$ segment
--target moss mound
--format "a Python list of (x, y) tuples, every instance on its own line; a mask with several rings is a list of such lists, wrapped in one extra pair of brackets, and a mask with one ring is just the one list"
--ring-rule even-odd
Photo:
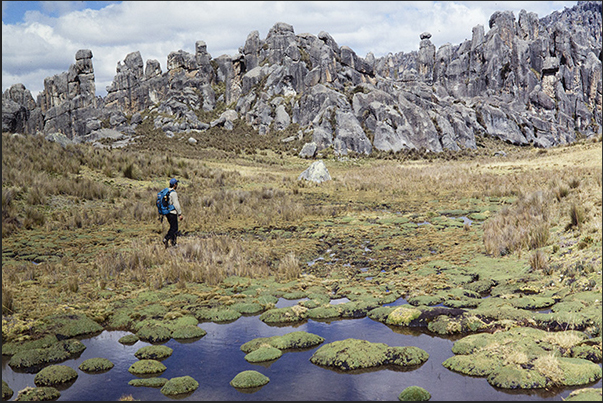
[(282, 351), (278, 349), (271, 346), (263, 346), (251, 352), (245, 356), (245, 360), (251, 363), (262, 362), (274, 360), (280, 358), (282, 355)]
[(313, 319), (323, 319), (338, 318), (341, 314), (340, 310), (335, 306), (330, 305), (328, 306), (321, 306), (310, 309), (307, 314), (307, 317)]
[(168, 327), (158, 324), (147, 324), (142, 327), (138, 330), (137, 335), (141, 340), (146, 341), (152, 343), (162, 343), (167, 341), (171, 339), (171, 331)]
[(457, 372), (467, 375), (482, 377), (489, 375), (502, 365), (501, 361), (499, 359), (490, 357), (485, 354), (475, 354), (470, 356), (466, 355), (456, 355), (445, 360), (442, 365), (448, 369)]
[(546, 387), (547, 383), (547, 379), (537, 371), (532, 369), (526, 369), (508, 366), (500, 367), (489, 375), (487, 379), (490, 385), (505, 389), (538, 389)]
[(429, 355), (423, 350), (416, 347), (390, 347), (383, 343), (372, 343), (365, 340), (353, 339), (352, 338), (330, 343), (319, 348), (310, 359), (311, 362), (317, 365), (328, 367), (334, 367), (343, 370), (352, 370), (382, 366), (387, 365), (394, 365), (404, 367), (423, 364), (428, 359)]
[(403, 390), (398, 396), (398, 400), (403, 401), (427, 401), (431, 399), (431, 394), (426, 390), (420, 387), (416, 386), (410, 386)]
[(505, 389), (534, 389), (567, 386), (577, 386), (589, 384), (601, 378), (601, 366), (586, 359), (566, 356), (573, 353), (575, 347), (585, 346), (586, 335), (578, 331), (548, 332), (533, 328), (515, 328), (508, 331), (493, 333), (484, 333), (468, 336), (455, 342), (451, 351), (457, 355), (444, 361), (443, 365), (450, 370), (473, 376), (485, 376), (491, 385)]
[(129, 334), (122, 337), (117, 341), (120, 343), (126, 345), (132, 345), (139, 341), (140, 340), (138, 336), (134, 334)]
[(76, 356), (85, 350), (86, 346), (78, 340), (63, 340), (52, 345), (46, 348), (40, 348), (22, 351), (12, 356), (9, 362), (9, 366), (14, 369), (29, 372), (34, 372), (38, 369), (45, 366), (63, 361)]
[(46, 348), (58, 342), (57, 336), (53, 335), (47, 335), (39, 339), (34, 340), (14, 341), (2, 344), (2, 356), (12, 356), (22, 351), (34, 349)]
[(8, 400), (13, 396), (14, 392), (4, 380), (2, 380), (2, 400)]
[(241, 389), (259, 387), (267, 384), (270, 380), (268, 377), (256, 371), (252, 370), (248, 370), (239, 373), (230, 381), (230, 385), (236, 388), (243, 388)]
[(134, 355), (139, 359), (147, 359), (158, 360), (160, 361), (172, 355), (173, 349), (169, 347), (161, 345), (157, 346), (145, 346), (136, 351)]
[(189, 376), (180, 377), (172, 378), (166, 382), (164, 386), (161, 389), (161, 393), (168, 396), (189, 393), (195, 390), (199, 387), (199, 383), (196, 380)]
[(222, 322), (228, 322), (235, 321), (243, 315), (241, 313), (235, 310), (228, 307), (224, 307), (208, 308), (202, 307), (194, 310), (194, 314), (196, 318), (200, 321), (210, 321), (219, 323)]
[(92, 334), (104, 331), (103, 327), (85, 315), (81, 314), (55, 314), (43, 318), (40, 324), (35, 327), (35, 333), (44, 334), (56, 334), (58, 339), (67, 339), (79, 336)]
[(240, 302), (242, 303), (236, 303), (230, 306), (230, 308), (242, 314), (250, 315), (257, 314), (263, 311), (264, 310), (263, 306), (258, 303), (253, 302), (249, 303), (244, 303)]
[(183, 325), (175, 327), (171, 334), (172, 338), (177, 339), (185, 340), (186, 339), (195, 339), (200, 338), (206, 335), (208, 333), (202, 329), (195, 325)]
[(77, 372), (73, 368), (63, 365), (52, 365), (43, 369), (37, 373), (34, 379), (35, 385), (39, 387), (46, 386), (53, 386), (74, 381), (78, 376)]
[(128, 370), (131, 373), (137, 375), (141, 375), (156, 374), (164, 372), (167, 369), (165, 365), (157, 360), (144, 359), (136, 362), (131, 365)]
[(280, 350), (295, 349), (302, 349), (316, 346), (324, 341), (322, 337), (314, 334), (302, 331), (296, 331), (281, 336), (263, 337), (254, 339), (242, 345), (241, 350), (246, 353), (249, 353), (263, 346), (271, 346)]
[(105, 358), (91, 358), (84, 361), (79, 365), (79, 369), (85, 372), (102, 372), (107, 371), (113, 368), (114, 364), (109, 360)]
[(413, 321), (417, 319), (421, 316), (422, 312), (423, 311), (404, 305), (395, 309), (390, 313), (386, 316), (385, 322), (386, 324), (400, 326), (407, 326)]
[(20, 391), (19, 392), (16, 401), (49, 401), (58, 399), (61, 395), (59, 391), (53, 387), (27, 387)]
[(164, 386), (168, 382), (168, 378), (154, 377), (150, 378), (138, 379), (129, 380), (128, 385), (136, 387), (150, 387), (159, 388)]
[(281, 308), (276, 308), (270, 309), (264, 312), (260, 315), (260, 319), (265, 323), (269, 324), (274, 323), (293, 323), (301, 321), (307, 318), (308, 308), (298, 305), (294, 305), (296, 306)]
[(602, 388), (586, 388), (572, 391), (569, 396), (564, 401), (602, 401)]

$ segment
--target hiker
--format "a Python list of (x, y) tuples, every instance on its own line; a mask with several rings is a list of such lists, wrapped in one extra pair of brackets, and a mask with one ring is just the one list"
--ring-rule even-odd
[(178, 222), (178, 217), (181, 221), (183, 218), (181, 207), (179, 202), (178, 197), (176, 190), (178, 186), (178, 179), (172, 178), (169, 183), (170, 192), (169, 193), (169, 204), (174, 206), (174, 209), (169, 212), (166, 216), (170, 227), (166, 235), (163, 240), (163, 242), (166, 248), (168, 248), (170, 240), (172, 246), (177, 246)]

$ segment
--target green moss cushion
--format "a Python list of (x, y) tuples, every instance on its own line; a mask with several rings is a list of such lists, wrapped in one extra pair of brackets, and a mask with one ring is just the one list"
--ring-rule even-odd
[(310, 359), (313, 364), (329, 367), (334, 367), (341, 370), (352, 370), (375, 367), (386, 365), (395, 365), (404, 367), (423, 364), (429, 357), (428, 353), (421, 349), (413, 346), (405, 347), (390, 347), (383, 343), (373, 343), (363, 340), (349, 338), (324, 345), (317, 350)]
[(2, 380), (2, 400), (8, 400), (13, 396), (14, 392), (4, 380)]
[(196, 380), (189, 376), (180, 377), (172, 378), (161, 388), (161, 392), (165, 395), (178, 395), (192, 392), (198, 388), (199, 384)]
[(59, 391), (53, 387), (27, 387), (20, 391), (19, 392), (16, 401), (44, 401), (57, 400), (61, 395)]
[(155, 377), (151, 377), (153, 378), (134, 379), (129, 381), (127, 385), (138, 387), (162, 387), (168, 382), (168, 378)]
[(136, 351), (134, 355), (140, 359), (145, 359), (162, 360), (172, 355), (173, 349), (169, 347), (161, 345), (152, 345), (150, 346), (145, 346)]
[(270, 380), (268, 377), (256, 371), (251, 370), (247, 370), (242, 372), (238, 374), (230, 381), (230, 385), (236, 388), (250, 388), (259, 387), (267, 384)]
[(164, 371), (167, 369), (165, 365), (159, 361), (147, 359), (143, 359), (136, 362), (132, 364), (128, 370), (130, 373), (138, 375), (156, 374)]
[(105, 358), (91, 358), (84, 361), (79, 365), (79, 369), (85, 372), (100, 372), (107, 371), (113, 368), (114, 364), (109, 360)]
[(398, 400), (403, 401), (426, 401), (430, 400), (431, 396), (429, 392), (421, 387), (415, 386), (410, 386), (403, 390), (398, 396)]
[(271, 346), (263, 346), (253, 351), (245, 356), (245, 360), (251, 363), (262, 362), (274, 360), (280, 358), (282, 355), (282, 351), (278, 349)]
[(34, 379), (34, 383), (38, 386), (53, 386), (74, 381), (78, 376), (77, 372), (73, 368), (63, 365), (51, 365), (51, 366), (44, 368), (37, 373)]

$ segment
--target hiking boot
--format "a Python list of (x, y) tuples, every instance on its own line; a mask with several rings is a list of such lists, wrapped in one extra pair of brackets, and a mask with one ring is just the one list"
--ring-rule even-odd
[(163, 239), (163, 241), (162, 241), (166, 249), (169, 247), (169, 244), (167, 239)]

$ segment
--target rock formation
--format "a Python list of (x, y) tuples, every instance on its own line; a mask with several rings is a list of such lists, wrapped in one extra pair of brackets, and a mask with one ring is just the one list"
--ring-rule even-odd
[[(351, 153), (367, 155), (376, 150), (397, 152), (406, 149), (424, 149), (435, 152), (476, 147), (476, 136), (493, 136), (513, 144), (546, 147), (574, 142), (578, 136), (601, 135), (602, 87), (601, 2), (579, 2), (575, 7), (540, 18), (536, 14), (521, 11), (517, 19), (511, 11), (496, 12), (490, 17), (488, 33), (481, 24), (472, 28), (472, 39), (457, 45), (447, 43), (436, 49), (428, 32), (419, 33), (418, 52), (390, 54), (377, 59), (370, 53), (363, 59), (347, 46), (339, 46), (327, 32), (295, 34), (292, 25), (281, 22), (274, 25), (262, 41), (257, 31), (251, 32), (237, 55), (212, 58), (202, 40), (195, 43), (195, 55), (179, 50), (168, 54), (167, 71), (163, 73), (156, 59), (144, 63), (140, 52), (132, 52), (117, 64), (116, 74), (105, 98), (95, 96), (94, 73), (91, 50), (79, 50), (68, 71), (45, 79), (43, 90), (36, 101), (21, 84), (15, 84), (3, 93), (3, 131), (50, 134), (59, 133), (76, 142), (97, 140), (108, 128), (129, 136), (135, 134), (143, 111), (149, 111), (155, 128), (163, 130), (167, 136), (204, 130), (217, 126), (230, 131), (237, 119), (243, 120), (256, 135), (283, 131), (293, 124), (299, 125), (299, 136), (307, 142), (299, 155), (312, 158), (320, 151), (329, 148), (339, 155)], [(213, 121), (200, 121), (201, 112), (213, 111), (220, 102), (227, 111)]]

